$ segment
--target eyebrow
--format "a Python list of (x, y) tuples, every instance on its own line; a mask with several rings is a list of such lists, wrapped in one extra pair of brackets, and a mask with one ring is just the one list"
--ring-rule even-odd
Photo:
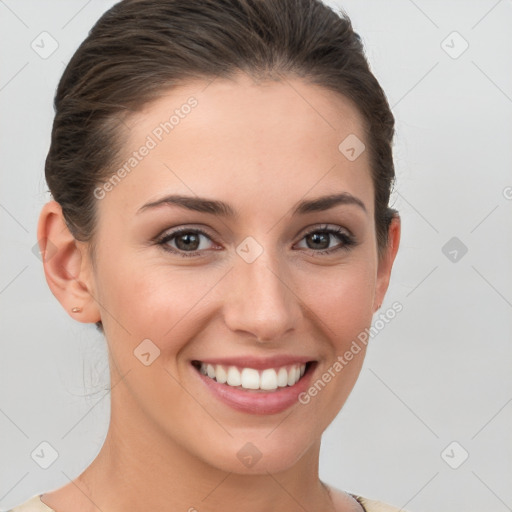
[[(182, 195), (170, 195), (144, 205), (138, 210), (137, 214), (143, 211), (160, 207), (164, 205), (174, 205), (194, 211), (211, 214), (228, 218), (237, 218), (238, 214), (229, 204), (221, 201), (198, 197)], [(328, 195), (309, 200), (303, 200), (293, 209), (293, 215), (300, 214), (305, 214), (313, 212), (324, 211), (339, 205), (354, 205), (359, 207), (366, 213), (368, 213), (364, 203), (358, 198), (347, 192)]]

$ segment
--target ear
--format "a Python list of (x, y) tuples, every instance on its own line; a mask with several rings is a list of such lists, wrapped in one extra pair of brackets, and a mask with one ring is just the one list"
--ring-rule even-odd
[[(60, 205), (53, 200), (44, 205), (39, 218), (37, 234), (46, 280), (53, 294), (69, 314), (76, 320), (86, 323), (94, 323), (101, 320), (100, 311), (93, 295), (94, 289), (92, 265), (84, 243), (77, 241), (67, 227)], [(73, 311), (73, 307), (81, 310)]]
[(388, 231), (388, 242), (387, 246), (379, 260), (378, 264), (376, 289), (374, 301), (374, 312), (376, 312), (380, 307), (384, 299), (389, 284), (392, 267), (399, 247), (401, 231), (401, 220), (398, 214), (395, 214), (391, 221)]

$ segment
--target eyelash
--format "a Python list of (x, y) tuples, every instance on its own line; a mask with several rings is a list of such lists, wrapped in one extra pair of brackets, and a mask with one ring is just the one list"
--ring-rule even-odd
[[(341, 228), (329, 228), (325, 226), (323, 227), (316, 227), (303, 234), (301, 240), (314, 233), (326, 233), (335, 235), (342, 241), (342, 245), (328, 249), (318, 250), (308, 250), (315, 254), (325, 255), (340, 251), (347, 251), (357, 244), (355, 237), (349, 235)], [(203, 230), (194, 228), (178, 228), (178, 229), (159, 237), (155, 241), (156, 244), (162, 247), (162, 249), (173, 254), (177, 254), (181, 257), (192, 257), (200, 255), (201, 251), (190, 251), (190, 252), (169, 248), (168, 242), (183, 233), (191, 233), (204, 235), (211, 240), (211, 236)]]

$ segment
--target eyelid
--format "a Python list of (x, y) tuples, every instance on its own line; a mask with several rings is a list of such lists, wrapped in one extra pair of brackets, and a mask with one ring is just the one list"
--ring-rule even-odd
[(176, 235), (182, 232), (192, 231), (201, 233), (207, 236), (213, 240), (217, 236), (208, 230), (210, 229), (204, 227), (203, 225), (188, 224), (184, 224), (168, 228), (167, 228), (159, 233), (158, 235), (153, 238), (154, 242), (160, 240), (168, 236)]
[(346, 227), (334, 224), (322, 223), (324, 224), (315, 224), (303, 229), (305, 230), (298, 233), (302, 233), (302, 237), (311, 233), (314, 232), (326, 230), (331, 230), (335, 231), (344, 232), (349, 236), (354, 237), (353, 233)]

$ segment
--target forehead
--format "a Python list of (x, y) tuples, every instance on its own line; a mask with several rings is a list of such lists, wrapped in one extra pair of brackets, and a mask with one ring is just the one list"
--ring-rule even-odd
[[(132, 159), (132, 165), (125, 166), (125, 177), (108, 195), (109, 202), (117, 202), (119, 206), (134, 212), (146, 202), (157, 199), (165, 193), (177, 193), (222, 198), (239, 207), (255, 204), (255, 197), (264, 198), (270, 212), (274, 203), (279, 203), (281, 213), (285, 202), (294, 203), (305, 196), (316, 196), (345, 191), (362, 198), (369, 212), (373, 211), (373, 192), (367, 151), (363, 151), (357, 159), (349, 159), (340, 148), (346, 140), (359, 142), (358, 150), (366, 144), (362, 117), (354, 105), (341, 95), (297, 79), (287, 78), (281, 81), (255, 82), (244, 74), (233, 80), (217, 79), (211, 81), (191, 82), (173, 89), (128, 119), (129, 130), (119, 167)], [(151, 149), (141, 152), (143, 145)]]

